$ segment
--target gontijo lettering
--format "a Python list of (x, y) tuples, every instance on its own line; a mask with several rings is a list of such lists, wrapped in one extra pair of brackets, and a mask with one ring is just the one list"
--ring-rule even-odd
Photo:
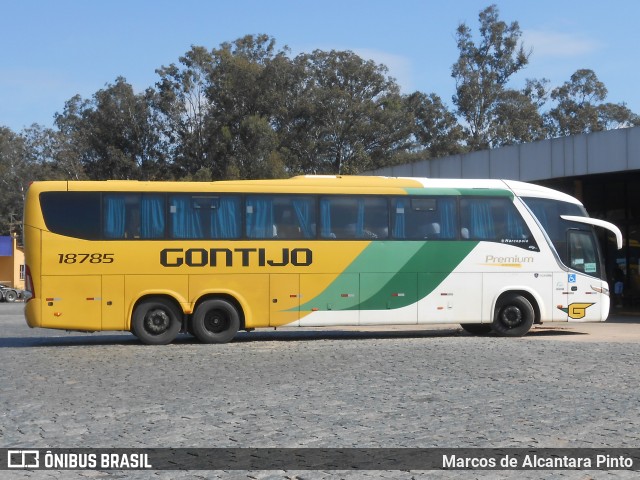
[(176, 248), (166, 248), (160, 251), (160, 264), (166, 267), (179, 267), (183, 265), (194, 267), (240, 266), (244, 267), (253, 266), (266, 267), (264, 266), (280, 267), (290, 265), (300, 267), (310, 266), (313, 261), (313, 251), (307, 248), (296, 248), (292, 249), (286, 248), (279, 249), (275, 255), (268, 254), (266, 248), (236, 248), (232, 249), (224, 248), (192, 248), (188, 249)]

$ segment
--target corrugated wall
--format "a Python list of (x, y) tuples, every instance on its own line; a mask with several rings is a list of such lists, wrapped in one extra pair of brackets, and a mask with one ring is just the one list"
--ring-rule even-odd
[(413, 163), (384, 168), (368, 172), (366, 174), (389, 176), (402, 176), (444, 178), (498, 178), (528, 181), (538, 181), (556, 178), (569, 177), (640, 169), (640, 127), (622, 129), (572, 136), (469, 153), (420, 161)]

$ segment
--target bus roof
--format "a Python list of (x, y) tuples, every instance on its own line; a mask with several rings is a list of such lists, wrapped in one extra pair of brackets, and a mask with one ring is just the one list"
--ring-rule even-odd
[(518, 181), (494, 179), (444, 179), (436, 178), (332, 175), (305, 175), (284, 179), (246, 180), (234, 180), (207, 182), (153, 181), (121, 180), (89, 181), (39, 181), (32, 184), (30, 189), (37, 191), (98, 191), (175, 192), (201, 192), (211, 190), (218, 192), (259, 192), (268, 193), (272, 192), (295, 193), (356, 193), (401, 194), (413, 189), (463, 190), (486, 189), (511, 191), (517, 196), (527, 196), (554, 199), (576, 204), (581, 204), (577, 199), (561, 192), (537, 185)]

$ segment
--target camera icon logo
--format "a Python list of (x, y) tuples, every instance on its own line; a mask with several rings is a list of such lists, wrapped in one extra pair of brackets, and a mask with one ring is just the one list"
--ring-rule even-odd
[(39, 458), (40, 452), (37, 450), (7, 450), (7, 468), (20, 468), (24, 469), (31, 468), (39, 468)]

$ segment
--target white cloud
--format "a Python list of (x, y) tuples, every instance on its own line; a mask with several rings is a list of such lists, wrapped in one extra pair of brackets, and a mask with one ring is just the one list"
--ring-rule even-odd
[(603, 45), (596, 41), (579, 34), (555, 32), (544, 30), (523, 30), (522, 35), (522, 39), (526, 50), (532, 47), (534, 56), (538, 58), (543, 57), (550, 57), (563, 58), (587, 55), (601, 49)]

